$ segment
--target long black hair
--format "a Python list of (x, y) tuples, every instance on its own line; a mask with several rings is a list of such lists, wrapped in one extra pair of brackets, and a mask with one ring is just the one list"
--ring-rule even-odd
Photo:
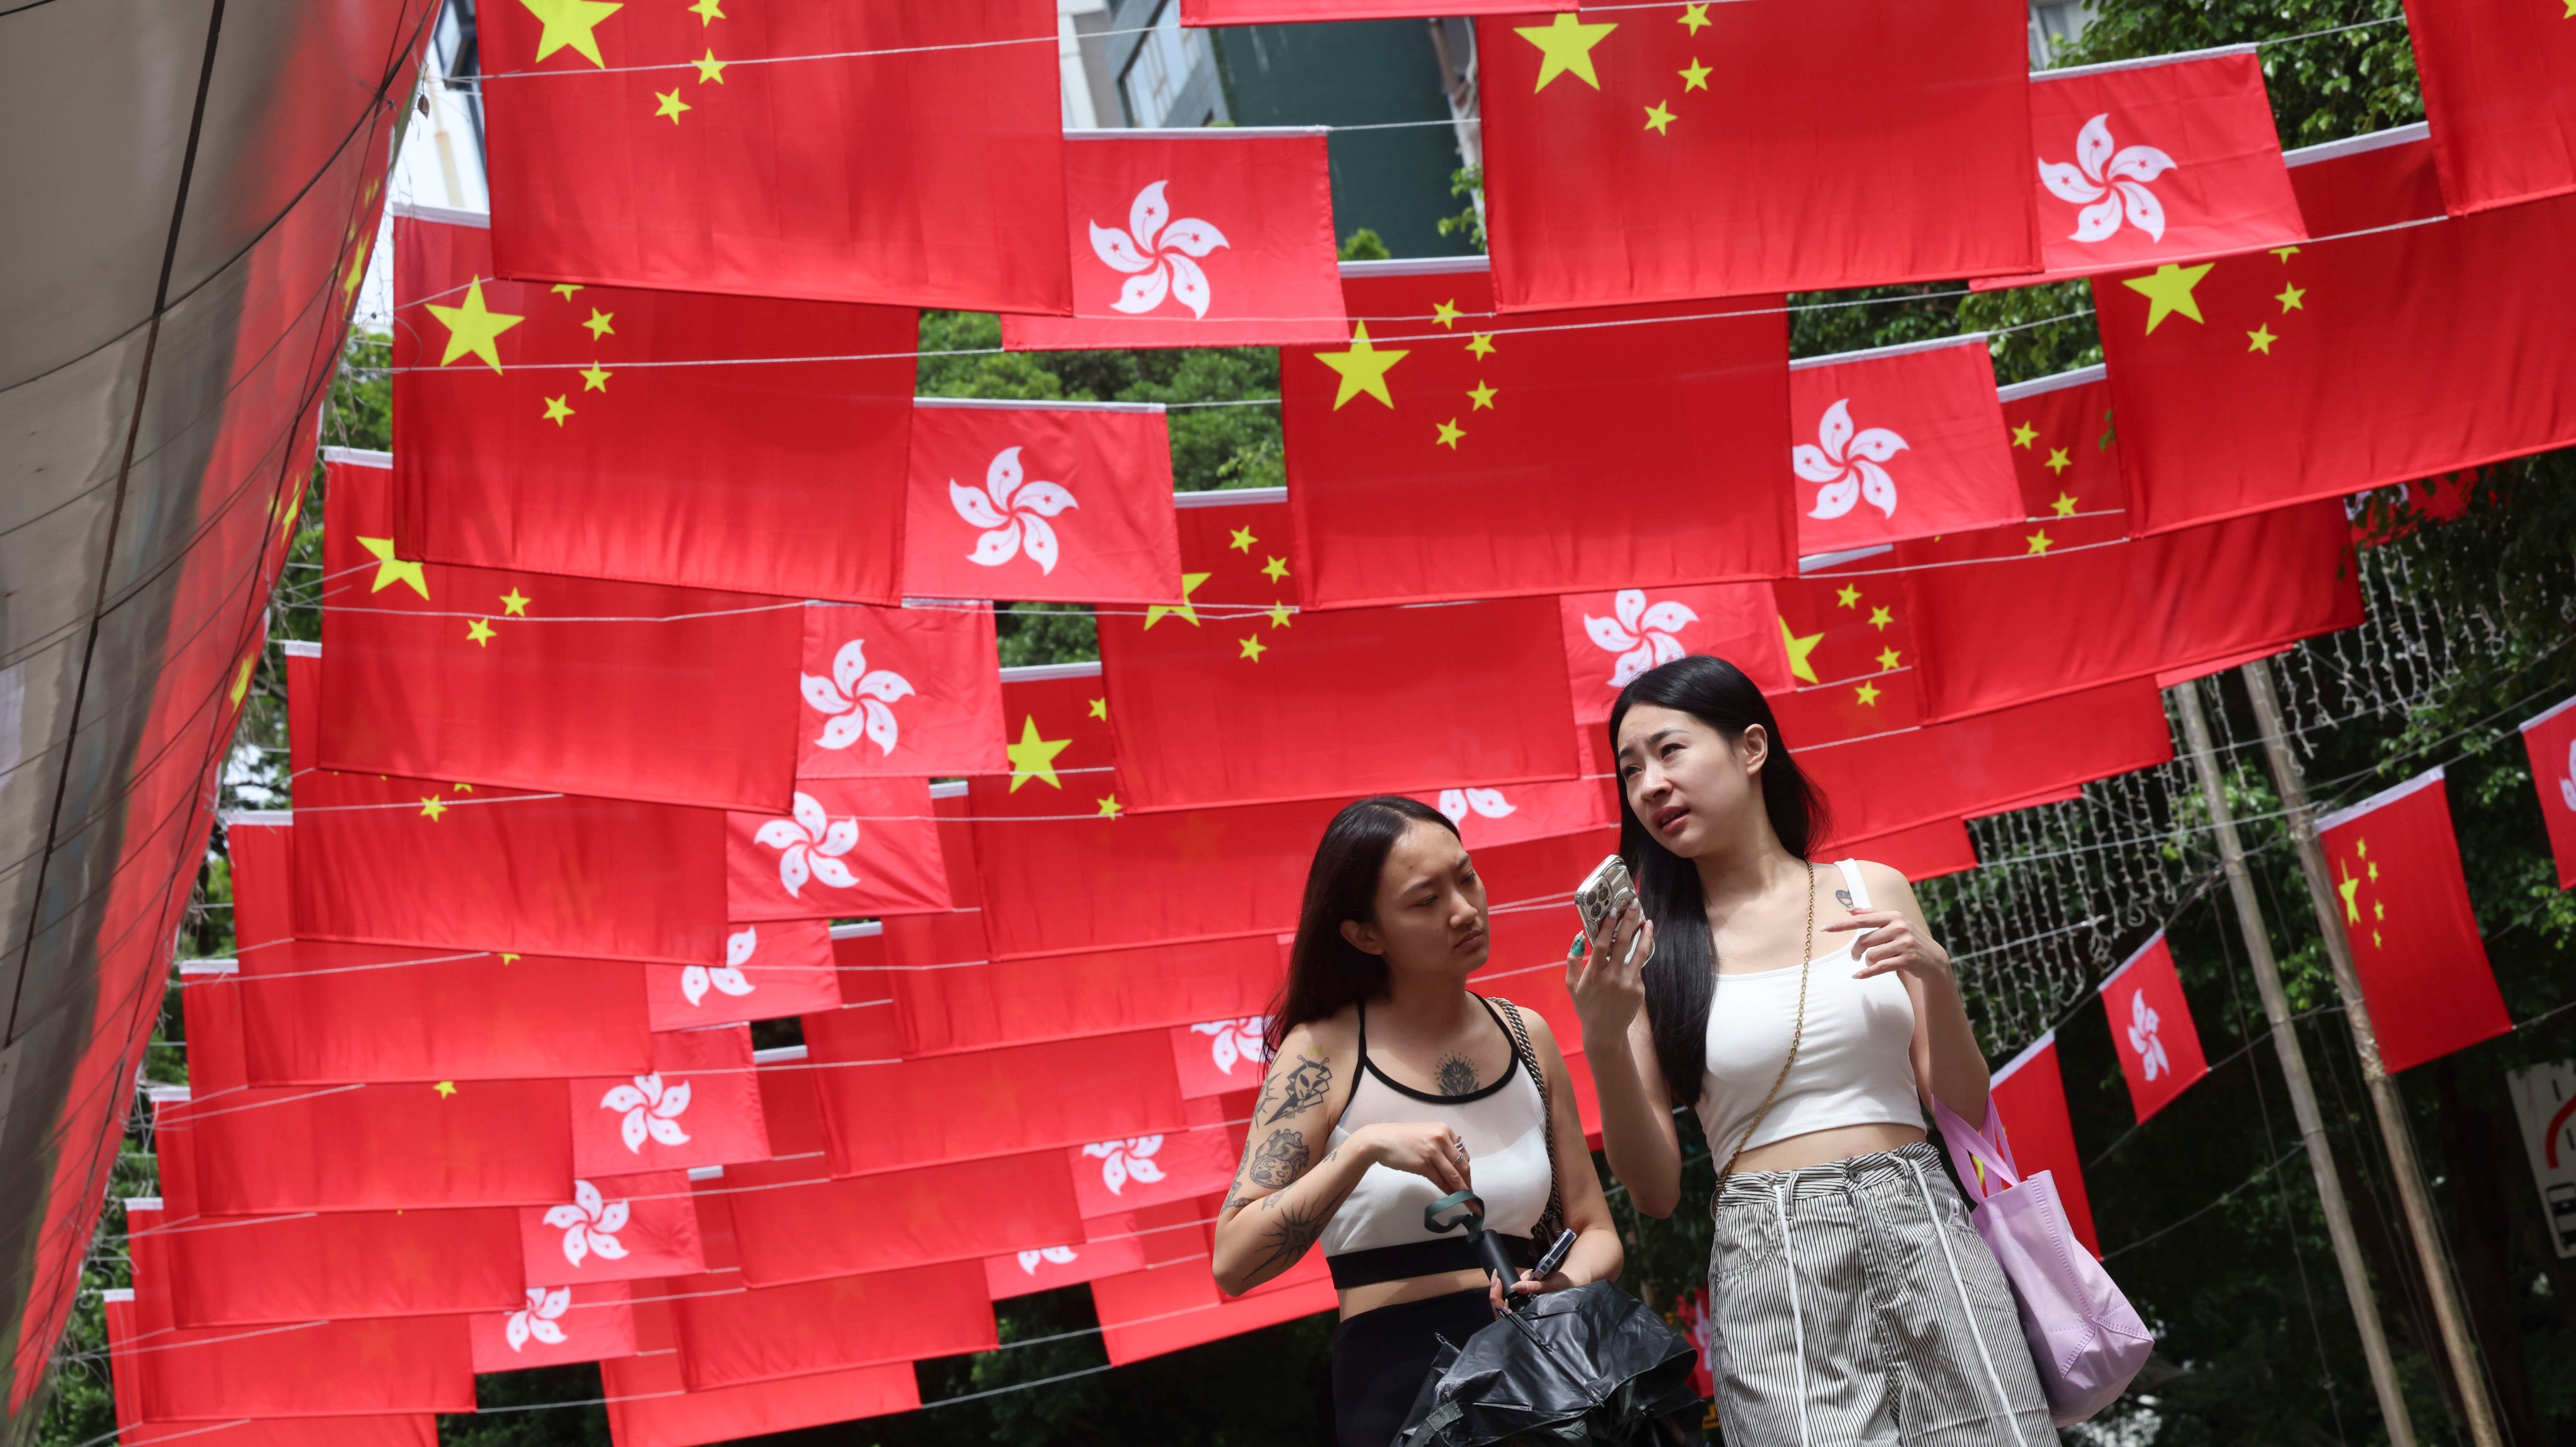
[(1331, 1016), (1345, 1005), (1382, 996), (1388, 987), (1386, 960), (1355, 947), (1340, 931), (1343, 921), (1373, 921), (1381, 877), (1393, 845), (1416, 823), (1434, 824), (1456, 835), (1456, 825), (1440, 811), (1407, 796), (1382, 795), (1360, 800), (1342, 809), (1325, 829), (1310, 867), (1286, 979), (1271, 1009), (1265, 1031), (1266, 1054), (1276, 1054), (1289, 1028)]
[[(1655, 931), (1655, 953), (1643, 970), (1645, 1004), (1657, 1061), (1675, 1101), (1697, 1102), (1704, 1087), (1706, 1032), (1715, 989), (1716, 952), (1697, 866), (1664, 847), (1632, 810), (1624, 786), (1620, 790), (1621, 852), (1634, 876), (1641, 907)], [(1637, 704), (1660, 706), (1694, 715), (1732, 743), (1754, 724), (1764, 728), (1770, 747), (1759, 776), (1764, 808), (1774, 833), (1791, 855), (1804, 859), (1827, 831), (1824, 796), (1793, 760), (1768, 700), (1738, 667), (1719, 658), (1694, 654), (1660, 665), (1628, 683), (1615, 702), (1607, 723), (1614, 755), (1622, 719)]]

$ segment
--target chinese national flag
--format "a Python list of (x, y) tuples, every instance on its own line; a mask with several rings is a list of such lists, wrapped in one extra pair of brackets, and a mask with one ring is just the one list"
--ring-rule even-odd
[(2243, 45), (2171, 60), (2129, 61), (2033, 72), (2029, 89), (2034, 147), (2039, 160), (2038, 210), (2044, 274), (2003, 280), (2007, 284), (2058, 280), (2167, 261), (2183, 261), (2304, 241), (2309, 234), (2288, 177), (2255, 46)]
[(524, 1206), (517, 1213), (521, 1259), (526, 1282), (531, 1285), (587, 1284), (699, 1273), (708, 1268), (688, 1172), (672, 1170), (574, 1179), (569, 1197), (547, 1206)]
[(1258, 1014), (1173, 1026), (1170, 1031), (1175, 1064), (1183, 1095), (1193, 1101), (1258, 1088), (1268, 1057), (1263, 1044), (1267, 1017)]
[(2576, 887), (2576, 698), (2559, 704), (2520, 726), (2531, 764), (2561, 889)]
[(2511, 0), (2409, 0), (2405, 11), (2443, 190), (2453, 215), (2506, 206), (2576, 190), (2576, 33), (2564, 11)]
[(1791, 369), (1789, 395), (1799, 554), (1815, 555), (2014, 521), (2023, 515), (1985, 338), (1978, 336), (1927, 347), (1907, 346), (1804, 360)]
[(468, 1320), (475, 1372), (487, 1373), (634, 1356), (637, 1348), (631, 1290), (624, 1282), (611, 1284), (525, 1288), (521, 1302), (510, 1311), (477, 1314)]
[(1990, 1084), (1990, 1109), (2016, 1165), (2025, 1177), (2049, 1172), (2072, 1230), (2087, 1249), (2099, 1257), (2100, 1251), (2064, 1091), (2053, 1030), (1994, 1072)]
[(453, 1082), (246, 1089), (186, 1113), (178, 1143), (189, 1149), (200, 1213), (211, 1216), (521, 1204), (562, 1199), (571, 1175), (570, 1137), (556, 1112), (565, 1087), (562, 1080)]
[[(2146, 275), (2096, 279), (2093, 290), (2117, 411), (2136, 531), (2153, 532), (2475, 466), (2576, 442), (2576, 289), (2558, 285), (2554, 259), (2576, 246), (2576, 200), (2556, 200), (2185, 266), (2167, 264)], [(2362, 179), (2383, 177), (2426, 142), (2292, 159), (2299, 192), (2337, 189), (2342, 170)]]
[(1288, 349), (1281, 357), (1282, 414), (1296, 546), (1291, 554), (1305, 605), (1318, 608), (1676, 585), (1773, 576), (1789, 571), (1796, 537), (1785, 496), (1787, 326), (1776, 297), (1496, 319), (1488, 269), (1474, 257), (1453, 263), (1348, 263), (1341, 287), (1358, 322), (1320, 347)]
[(724, 966), (644, 966), (651, 1030), (678, 1031), (719, 1024), (775, 1018), (840, 1007), (841, 1001), (828, 924), (818, 919), (741, 924), (728, 932)]
[(234, 990), (239, 1000), (245, 1081), (262, 1085), (532, 1078), (648, 1069), (650, 1045), (642, 977), (648, 968), (630, 962), (443, 952), (289, 939), (246, 951), (231, 981), (190, 981), (191, 999), (200, 987)]
[(128, 1202), (129, 1254), (141, 1274), (165, 1284), (174, 1323), (188, 1328), (364, 1317), (442, 1316), (512, 1305), (522, 1294), (515, 1213), (509, 1208), (311, 1213), (213, 1220)]
[(727, 814), (726, 868), (729, 915), (735, 921), (802, 920), (949, 910), (951, 903), (927, 781), (907, 778), (804, 780), (784, 814)]
[(897, 602), (906, 442), (918, 325), (912, 310), (498, 280), (488, 230), (410, 212), (395, 222), (394, 422), (392, 541), (399, 558), (686, 587), (886, 603)]
[(1232, 1129), (1218, 1124), (1195, 1129), (1088, 1143), (1066, 1149), (1074, 1191), (1084, 1216), (1098, 1216), (1224, 1193), (1240, 1158), (1240, 1144)]
[[(1295, 546), (1286, 503), (1187, 506), (1180, 516), (1185, 604), (1099, 618), (1100, 645), (1119, 777), (1129, 808), (1160, 810), (1219, 804), (1244, 804), (1567, 778), (1577, 772), (1556, 603), (1552, 596), (1428, 608), (1389, 607), (1302, 614), (1290, 606)], [(1390, 731), (1381, 721), (1401, 717), (1408, 726)]]
[[(163, 1447), (185, 1438), (192, 1447), (437, 1447), (436, 1416), (428, 1413), (297, 1418), (241, 1419), (228, 1423), (147, 1423), (128, 1420), (120, 1385), (118, 1441), (129, 1447)], [(128, 1306), (110, 1294), (111, 1311), (123, 1312)]]
[(691, 1392), (830, 1371), (992, 1350), (998, 1341), (981, 1259), (762, 1288), (734, 1289), (738, 1279), (728, 1275), (670, 1281), (682, 1376)]
[(784, 804), (792, 788), (802, 708), (790, 690), (804, 633), (800, 608), (781, 599), (413, 562), (393, 549), (389, 472), (343, 461), (329, 465), (325, 568), (336, 582), (326, 587), (320, 764), (327, 768), (710, 807), (765, 808)]
[(1978, 868), (1980, 862), (1962, 819), (1948, 818), (1867, 837), (1838, 837), (1816, 850), (1816, 856), (1852, 857), (1889, 865), (1913, 883)]
[(1576, 723), (1589, 726), (1605, 723), (1620, 690), (1641, 673), (1690, 654), (1714, 655), (1736, 665), (1766, 694), (1788, 688), (1792, 684), (1769, 586), (1757, 582), (1565, 595), (1558, 600)]
[(772, 1155), (753, 1064), (749, 1027), (738, 1025), (666, 1033), (653, 1037), (653, 1070), (632, 1076), (571, 1080), (569, 1094), (574, 1171), (583, 1176), (661, 1172), (737, 1162), (766, 1160)]
[(822, 9), (603, 7), (593, 2), (491, 7), (481, 33), (496, 263), (504, 275), (526, 279), (1002, 311), (1065, 313), (1072, 303), (1064, 241), (1063, 151), (1053, 9), (1041, 0), (892, 0)]
[(2203, 1052), (2164, 932), (2160, 931), (2097, 987), (2139, 1123), (2145, 1122), (2209, 1072)]
[[(136, 1419), (161, 1423), (357, 1417), (363, 1427), (375, 1414), (473, 1412), (476, 1401), (471, 1354), (463, 1316), (304, 1321), (276, 1332), (246, 1332), (237, 1327), (177, 1328), (154, 1308), (153, 1291), (108, 1291), (105, 1305), (109, 1358), (121, 1410), (130, 1399)], [(379, 1440), (363, 1433), (353, 1437), (329, 1436), (327, 1442)]]
[(1408, 19), (1427, 13), (1456, 16), (1575, 9), (1574, 0), (1179, 0), (1182, 24), (1192, 26), (1238, 25), (1372, 19)]
[(1132, 1236), (1114, 1240), (1030, 1248), (986, 1259), (988, 1294), (996, 1301), (1088, 1282), (1107, 1275), (1143, 1270), (1146, 1265), (1141, 1240)]
[(800, 689), (804, 700), (795, 777), (801, 780), (874, 777), (920, 778), (994, 771), (1003, 767), (995, 624), (989, 607), (933, 606), (900, 609), (815, 603), (805, 609)]
[(1487, 206), (1501, 307), (1522, 310), (1843, 287), (2037, 271), (2026, 15), (2010, 7), (1965, 0), (1893, 5), (1883, 0), (1749, 0), (1745, 2), (1479, 21)]
[(2169, 761), (2173, 754), (2160, 694), (2151, 678), (2103, 686), (1957, 720), (1865, 737), (1806, 744), (1783, 723), (1788, 745), (1828, 798), (1837, 835), (1856, 839), (1893, 832), (1942, 819), (1997, 813), (2099, 779)]
[(638, 1353), (602, 1362), (600, 1370), (613, 1441), (620, 1447), (691, 1447), (912, 1410), (920, 1405), (917, 1378), (909, 1360), (706, 1390), (689, 1390), (678, 1358), (674, 1303), (640, 1299), (635, 1306)]
[(2401, 1071), (2512, 1030), (2468, 895), (2447, 801), (2442, 768), (2436, 769), (2316, 822), (2343, 912), (2342, 921), (2386, 1070)]
[(1170, 604), (1181, 598), (1168, 431), (1161, 404), (1067, 403), (923, 399), (913, 416), (903, 577), (908, 597)]
[(1216, 127), (1142, 132), (1091, 131), (1066, 134), (1065, 179), (1074, 303), (1071, 317), (1005, 315), (1000, 321), (1007, 350), (1260, 345), (1333, 341), (1345, 335), (1325, 130)]
[[(1905, 589), (1906, 579), (1889, 552), (1859, 549), (1852, 556), (1817, 560), (1819, 570), (1771, 585), (1774, 620), (1790, 683), (1786, 691), (1767, 691), (1786, 743), (1795, 750), (1845, 740), (1874, 738), (1918, 726), (1922, 721), (1921, 654), (1915, 643), (1913, 607)], [(1837, 824), (1848, 832), (1850, 820)]]
[(764, 1287), (987, 1256), (1078, 1236), (1081, 1218), (1063, 1150), (1049, 1150), (878, 1173), (840, 1180), (826, 1178), (822, 1161), (785, 1161), (727, 1168), (724, 1178), (701, 1189), (724, 1194), (731, 1214), (744, 1285)]

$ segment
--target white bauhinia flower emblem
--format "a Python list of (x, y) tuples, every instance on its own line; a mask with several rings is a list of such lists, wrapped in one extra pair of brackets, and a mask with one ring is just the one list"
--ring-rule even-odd
[(1024, 1273), (1033, 1277), (1041, 1262), (1062, 1265), (1070, 1264), (1077, 1259), (1078, 1254), (1075, 1248), (1068, 1246), (1055, 1246), (1033, 1250), (1022, 1250), (1017, 1253), (1017, 1260)]
[(1824, 521), (1845, 516), (1863, 497), (1891, 518), (1898, 504), (1894, 481), (1881, 465), (1909, 446), (1904, 438), (1887, 428), (1854, 429), (1847, 399), (1839, 399), (1822, 414), (1817, 444), (1797, 444), (1793, 450), (1793, 465), (1800, 478), (1822, 484), (1815, 509), (1808, 515)]
[(577, 1268), (592, 1254), (604, 1260), (622, 1260), (628, 1253), (616, 1234), (624, 1229), (631, 1213), (628, 1201), (607, 1202), (596, 1186), (584, 1179), (574, 1180), (574, 1202), (550, 1207), (543, 1220), (550, 1227), (565, 1231), (562, 1248), (568, 1263)]
[(820, 747), (837, 750), (849, 747), (863, 736), (876, 743), (888, 756), (899, 740), (899, 724), (889, 705), (915, 693), (912, 685), (897, 672), (867, 668), (863, 640), (853, 639), (837, 651), (831, 677), (800, 674), (801, 692), (810, 707), (830, 717), (817, 741)]
[(1650, 604), (1643, 590), (1625, 589), (1614, 595), (1614, 617), (1600, 619), (1587, 614), (1582, 618), (1588, 636), (1599, 648), (1620, 655), (1606, 686), (1620, 689), (1650, 668), (1684, 657), (1686, 650), (1677, 635), (1684, 628), (1699, 620), (1694, 610), (1674, 600)]
[(665, 1086), (658, 1072), (634, 1077), (632, 1084), (615, 1086), (602, 1097), (601, 1108), (624, 1113), (621, 1125), (621, 1138), (629, 1151), (638, 1154), (647, 1138), (674, 1147), (690, 1140), (676, 1119), (687, 1110), (691, 1097), (691, 1086), (684, 1081)]
[(1155, 310), (1168, 296), (1189, 307), (1202, 320), (1213, 298), (1208, 280), (1194, 258), (1204, 258), (1213, 250), (1230, 244), (1221, 232), (1208, 222), (1190, 218), (1170, 220), (1164, 180), (1143, 187), (1132, 202), (1128, 229), (1123, 231), (1090, 222), (1090, 240), (1101, 262), (1129, 276), (1114, 307), (1124, 314), (1141, 315)]
[(2145, 1002), (2142, 989), (2132, 993), (2132, 1021), (2126, 1033), (2135, 1054), (2140, 1058), (2144, 1081), (2153, 1082), (2161, 1074), (2170, 1073), (2171, 1067), (2169, 1057), (2158, 1035), (2160, 1016)]
[(1163, 1180), (1162, 1168), (1152, 1159), (1165, 1139), (1158, 1134), (1086, 1145), (1082, 1149), (1085, 1156), (1102, 1160), (1102, 1183), (1113, 1195), (1120, 1194), (1129, 1180), (1151, 1184)]
[(846, 889), (855, 886), (856, 877), (840, 857), (855, 847), (860, 833), (856, 819), (829, 820), (818, 801), (800, 790), (793, 795), (791, 819), (773, 819), (762, 824), (754, 836), (759, 843), (782, 851), (779, 866), (780, 882), (791, 896), (801, 897), (800, 890), (810, 877), (832, 888)]
[(952, 503), (962, 520), (983, 530), (968, 560), (982, 566), (1000, 566), (1023, 551), (1049, 575), (1058, 560), (1058, 542), (1053, 526), (1046, 520), (1079, 505), (1071, 493), (1060, 484), (1046, 481), (1027, 482), (1020, 459), (1021, 447), (1005, 447), (990, 462), (983, 490), (965, 487), (952, 478), (949, 484)]
[(1501, 819), (1517, 811), (1499, 790), (1481, 788), (1443, 789), (1438, 798), (1438, 809), (1455, 824), (1463, 826), (1471, 812), (1476, 816), (1489, 819)]
[(2561, 779), (2559, 783), (2563, 801), (2571, 811), (2576, 811), (2576, 740), (2571, 740), (2569, 748), (2569, 777)]
[(2040, 178), (2050, 193), (2081, 208), (2071, 239), (2088, 244), (2107, 240), (2120, 230), (2125, 209), (2126, 220), (2160, 242), (2165, 225), (2163, 207), (2148, 185), (2176, 164), (2168, 154), (2153, 146), (2135, 145), (2116, 149), (2105, 114), (2093, 116), (2078, 132), (2076, 163), (2039, 161)]
[(1199, 1023), (1190, 1026), (1191, 1032), (1211, 1037), (1211, 1060), (1216, 1069), (1230, 1076), (1239, 1061), (1259, 1065), (1268, 1059), (1263, 1037), (1266, 1026), (1266, 1016), (1253, 1016), (1242, 1018)]
[(558, 1322), (569, 1307), (569, 1287), (543, 1288), (527, 1288), (525, 1307), (509, 1314), (505, 1326), (505, 1335), (511, 1350), (518, 1353), (531, 1338), (543, 1344), (558, 1345), (566, 1342), (566, 1334)]
[(727, 936), (727, 965), (713, 968), (697, 965), (685, 966), (681, 978), (681, 989), (692, 1007), (701, 1004), (710, 987), (732, 998), (752, 994), (756, 987), (743, 973), (740, 967), (752, 958), (757, 946), (756, 926), (748, 926)]

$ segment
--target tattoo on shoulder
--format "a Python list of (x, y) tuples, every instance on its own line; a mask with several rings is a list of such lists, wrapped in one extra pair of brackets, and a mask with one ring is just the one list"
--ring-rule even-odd
[(1275, 1078), (1280, 1092), (1277, 1100), (1260, 1123), (1267, 1125), (1300, 1113), (1323, 1100), (1329, 1092), (1332, 1076), (1330, 1063), (1320, 1055), (1300, 1058), (1290, 1069)]
[(1272, 1133), (1256, 1148), (1247, 1165), (1247, 1174), (1252, 1183), (1273, 1191), (1283, 1189), (1304, 1174), (1309, 1167), (1310, 1153), (1301, 1133), (1284, 1129)]
[(1443, 1096), (1460, 1096), (1473, 1093), (1479, 1087), (1478, 1074), (1473, 1064), (1459, 1054), (1451, 1053), (1441, 1059), (1436, 1069), (1436, 1083)]
[(1834, 898), (1847, 910), (1855, 907), (1853, 895), (1848, 889), (1838, 888), (1834, 890)]

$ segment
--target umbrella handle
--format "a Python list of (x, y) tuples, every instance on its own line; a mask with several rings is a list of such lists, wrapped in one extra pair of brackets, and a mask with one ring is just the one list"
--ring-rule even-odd
[[(1442, 1197), (1424, 1208), (1425, 1229), (1438, 1234), (1463, 1228), (1482, 1266), (1507, 1288), (1519, 1278), (1519, 1273), (1510, 1260), (1501, 1235), (1484, 1229), (1484, 1202), (1471, 1191), (1461, 1190)], [(1517, 1308), (1521, 1300), (1507, 1296), (1507, 1305)]]

